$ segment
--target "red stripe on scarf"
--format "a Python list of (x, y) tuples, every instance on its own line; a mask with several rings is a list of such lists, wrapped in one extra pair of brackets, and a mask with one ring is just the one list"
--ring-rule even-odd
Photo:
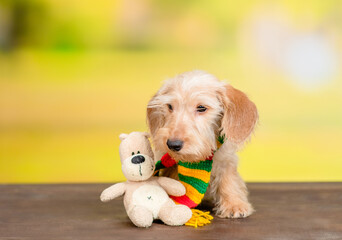
[(197, 204), (191, 200), (188, 196), (184, 195), (179, 197), (174, 196), (170, 196), (170, 198), (171, 198), (177, 203), (188, 206), (190, 208), (194, 208), (199, 204)]

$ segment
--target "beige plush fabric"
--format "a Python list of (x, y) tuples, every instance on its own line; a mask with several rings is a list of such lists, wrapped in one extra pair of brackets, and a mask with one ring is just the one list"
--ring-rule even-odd
[(154, 219), (161, 219), (165, 224), (173, 226), (183, 225), (191, 218), (192, 214), (191, 210), (187, 206), (181, 205), (177, 205), (170, 199), (168, 195), (181, 196), (185, 194), (185, 188), (181, 183), (173, 179), (165, 177), (152, 177), (155, 169), (155, 164), (153, 159), (153, 155), (147, 133), (139, 132), (131, 132), (133, 133), (120, 135), (121, 142), (119, 151), (122, 165), (122, 170), (127, 179), (126, 182), (116, 184), (104, 190), (100, 197), (103, 202), (107, 202), (117, 197), (124, 195), (124, 205), (128, 216), (135, 225), (139, 227), (150, 227)]

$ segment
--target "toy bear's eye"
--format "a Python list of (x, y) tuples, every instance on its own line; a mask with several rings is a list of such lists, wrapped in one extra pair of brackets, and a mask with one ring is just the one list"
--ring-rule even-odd
[(132, 157), (134, 154), (134, 152), (132, 152)]
[(140, 151), (138, 151), (137, 154), (140, 154)]

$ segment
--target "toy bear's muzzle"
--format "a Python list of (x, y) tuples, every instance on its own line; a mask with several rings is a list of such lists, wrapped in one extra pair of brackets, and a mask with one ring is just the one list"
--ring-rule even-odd
[(122, 169), (123, 173), (127, 179), (127, 180), (134, 181), (141, 181), (145, 180), (149, 178), (153, 175), (155, 169), (155, 165), (154, 161), (150, 156), (142, 154), (137, 154), (125, 159), (122, 163)]

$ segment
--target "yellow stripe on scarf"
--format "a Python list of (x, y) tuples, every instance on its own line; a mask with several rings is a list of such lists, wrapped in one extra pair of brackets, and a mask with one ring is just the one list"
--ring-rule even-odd
[(200, 203), (204, 196), (204, 194), (199, 193), (196, 188), (195, 188), (191, 185), (187, 183), (186, 182), (180, 181), (184, 186), (186, 189), (186, 194), (184, 195), (191, 196), (191, 200), (197, 204), (199, 204)]
[(182, 175), (190, 177), (194, 177), (194, 176), (199, 179), (206, 183), (208, 183), (210, 180), (210, 172), (203, 170), (198, 169), (194, 169), (186, 168), (180, 165), (178, 165), (178, 173), (182, 174)]

